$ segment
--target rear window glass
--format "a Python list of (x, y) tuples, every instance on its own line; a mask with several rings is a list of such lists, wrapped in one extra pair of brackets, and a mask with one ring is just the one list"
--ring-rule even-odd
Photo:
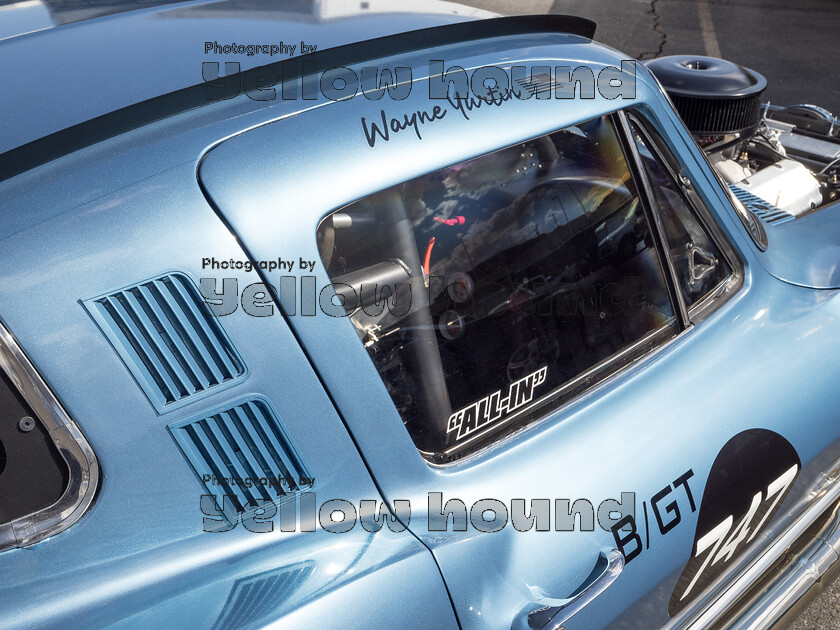
[(317, 231), (321, 257), (346, 313), (369, 354), (418, 449), (432, 462), (449, 462), (542, 416), (586, 388), (594, 385), (677, 332), (675, 317), (648, 223), (611, 119), (603, 117), (425, 175), (358, 201), (324, 218)]

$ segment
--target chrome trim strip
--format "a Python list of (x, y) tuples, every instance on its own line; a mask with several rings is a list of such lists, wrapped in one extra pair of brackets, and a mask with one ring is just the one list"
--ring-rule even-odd
[(69, 416), (4, 325), (0, 322), (0, 367), (9, 377), (32, 409), (37, 418), (47, 430), (56, 448), (68, 466), (69, 479), (64, 494), (56, 503), (42, 510), (19, 518), (11, 522), (0, 525), (0, 551), (29, 545), (61, 532), (75, 523), (89, 507), (97, 490), (99, 478), (99, 466), (95, 454), (80, 429)]
[[(680, 617), (674, 618), (667, 628), (679, 627), (688, 630), (705, 630), (721, 620), (733, 607), (737, 606), (742, 596), (784, 557), (792, 545), (827, 513), (833, 509), (834, 505), (840, 498), (840, 477), (831, 474), (826, 484), (816, 492), (810, 504), (803, 512), (769, 543), (765, 550), (741, 572), (736, 575), (726, 589), (700, 611), (689, 611)], [(783, 595), (760, 604), (754, 618), (747, 617), (733, 627), (744, 628), (769, 628), (837, 559), (840, 548), (840, 533), (835, 531), (795, 572), (782, 581)]]
[(740, 618), (732, 627), (733, 630), (768, 630), (814, 585), (819, 581), (838, 560), (837, 548), (840, 543), (840, 531), (835, 529), (830, 538), (822, 543), (807, 559), (799, 561), (800, 567), (789, 575), (773, 588), (772, 592), (768, 592), (749, 613)]

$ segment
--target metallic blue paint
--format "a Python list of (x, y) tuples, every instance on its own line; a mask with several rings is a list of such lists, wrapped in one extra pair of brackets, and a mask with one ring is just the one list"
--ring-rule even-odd
[(822, 289), (840, 289), (840, 203), (836, 203), (796, 220), (768, 230), (771, 247), (767, 253), (761, 254), (759, 258), (767, 270), (778, 278), (797, 285)]
[[(517, 610), (539, 595), (566, 597), (586, 580), (601, 547), (614, 544), (608, 531), (518, 533), (510, 526), (497, 533), (428, 531), (424, 510), (430, 491), (471, 504), (480, 498), (619, 498), (621, 491), (636, 493), (637, 507), (690, 467), (696, 496), (720, 448), (734, 434), (753, 427), (772, 429), (791, 442), (805, 466), (791, 495), (762, 542), (780, 529), (840, 451), (840, 425), (837, 421), (840, 301), (835, 292), (794, 285), (837, 287), (835, 209), (770, 229), (768, 252), (757, 251), (695, 145), (641, 65), (635, 100), (514, 101), (475, 112), (467, 122), (456, 112), (422, 130), (422, 141), (408, 131), (371, 150), (364, 139), (359, 118), (429, 109), (424, 75), (430, 55), (470, 68), (488, 64), (617, 65), (622, 57), (606, 47), (566, 35), (533, 35), (479, 42), (387, 60), (415, 68), (415, 85), (409, 100), (258, 103), (243, 96), (181, 115), (71, 154), (0, 184), (0, 316), (90, 441), (103, 469), (100, 493), (90, 511), (65, 533), (31, 547), (0, 554), (5, 581), (0, 585), (0, 625), (10, 628), (39, 626), (210, 627), (215, 623), (281, 624), (286, 627), (508, 628)], [(365, 195), (441, 167), (629, 105), (635, 107), (666, 138), (743, 263), (744, 286), (720, 309), (664, 347), (548, 417), (468, 460), (444, 468), (429, 466), (418, 453), (350, 322), (325, 315), (254, 318), (240, 311), (219, 320), (250, 369), (247, 379), (160, 416), (82, 305), (84, 300), (176, 269), (195, 279), (220, 275), (200, 269), (202, 258), (304, 258), (320, 261), (314, 233), (322, 216)], [(204, 533), (198, 502), (204, 490), (165, 428), (247, 396), (263, 396), (270, 402), (311, 470), (319, 498), (411, 500), (410, 531), (348, 532)], [(51, 101), (7, 95), (2, 107), (11, 113), (0, 135), (8, 148), (136, 100), (195, 82), (201, 60), (197, 39), (274, 36), (276, 22), (191, 20), (207, 4), (167, 22), (174, 9), (155, 9), (0, 44), (0, 54), (32, 73), (73, 44), (84, 48), (65, 63), (87, 63), (102, 56), (96, 47), (109, 21), (120, 22), (124, 54), (107, 62), (125, 71), (126, 84), (73, 83), (63, 66), (46, 71), (69, 101), (59, 112)], [(668, 536), (657, 538), (606, 592), (568, 627), (652, 627), (667, 623), (667, 600), (690, 552), (697, 514), (684, 511), (684, 522)], [(294, 33), (335, 44), (357, 38), (367, 22), (351, 21)], [(447, 18), (390, 18), (372, 22), (378, 34), (446, 22)], [(253, 583), (278, 594), (269, 604), (245, 599)], [(137, 53), (142, 42), (147, 55), (180, 63), (148, 74), (149, 58)], [(242, 287), (261, 280), (256, 272), (226, 271)], [(319, 264), (314, 273), (319, 288), (330, 283)], [(198, 176), (221, 217), (199, 189)], [(831, 241), (814, 248), (817, 234)]]
[(295, 56), (300, 55), (300, 41), (324, 49), (407, 30), (456, 22), (465, 19), (458, 15), (388, 14), (321, 16), (307, 3), (259, 7), (259, 11), (247, 10), (234, 0), (190, 2), (135, 11), (41, 30), (0, 40), (0, 53), (4, 62), (4, 86), (16, 88), (0, 90), (0, 111), (5, 112), (0, 124), (0, 154), (49, 134), (115, 110), (202, 82), (202, 62), (239, 62), (242, 71), (289, 57), (285, 56), (205, 54), (205, 42), (256, 44), (284, 42), (298, 46)]
[[(387, 609), (367, 610), (359, 589), (393, 599), (409, 586), (418, 598), (402, 606), (404, 624), (423, 629), (428, 622), (451, 628), (455, 622), (439, 573), (429, 553), (409, 532), (369, 534), (359, 527), (339, 536), (326, 531), (254, 534), (241, 527), (226, 533), (203, 533), (199, 498), (206, 493), (166, 429), (166, 424), (209, 411), (222, 402), (257, 393), (269, 399), (313, 472), (321, 502), (334, 497), (382, 499), (339, 417), (282, 317), (259, 319), (238, 314), (221, 321), (252, 371), (244, 381), (159, 417), (79, 300), (176, 268), (198, 279), (201, 260), (210, 251), (222, 257), (243, 259), (243, 251), (206, 202), (195, 181), (195, 164), (186, 164), (108, 195), (2, 240), (1, 317), (89, 439), (103, 469), (100, 494), (87, 514), (63, 535), (29, 548), (2, 554), (3, 571), (16, 577), (0, 586), (3, 627), (127, 624), (131, 626), (208, 627), (224, 614), (226, 603), (238, 580), (310, 562), (313, 570), (301, 571), (293, 591), (275, 601), (273, 608), (253, 610), (252, 625), (288, 618), (292, 625), (315, 621), (325, 608), (345, 611), (348, 626), (363, 620), (391, 622), (394, 614)], [(242, 287), (258, 280), (255, 273), (232, 272)]]
[[(85, 301), (85, 306), (159, 413), (188, 403), (216, 388), (226, 387), (236, 380), (247, 376), (247, 367), (242, 362), (236, 349), (217, 322), (203, 319), (204, 302), (198, 289), (184, 274), (172, 273)], [(152, 315), (146, 314), (139, 300), (149, 305)], [(181, 330), (185, 340), (181, 340), (175, 327)]]
[[(696, 181), (697, 189), (742, 257), (745, 270), (744, 287), (727, 305), (654, 355), (525, 431), (466, 462), (443, 468), (431, 468), (417, 453), (351, 323), (324, 315), (290, 318), (388, 500), (409, 499), (412, 506), (425, 506), (429, 491), (470, 504), (488, 496), (506, 501), (520, 496), (601, 500), (634, 491), (640, 504), (690, 467), (700, 485), (720, 448), (731, 435), (756, 425), (771, 428), (791, 440), (805, 462), (812, 462), (840, 437), (832, 411), (825, 404), (837, 366), (832, 352), (822, 353), (819, 348), (840, 348), (835, 330), (839, 303), (829, 295), (781, 284), (756, 264), (758, 253), (692, 141), (662, 100), (657, 88), (640, 66), (635, 101), (514, 101), (472, 113), (468, 122), (452, 111), (443, 121), (422, 127), (422, 141), (407, 132), (371, 150), (357, 120), (375, 117), (381, 107), (395, 116), (430, 107), (425, 84), (418, 80), (410, 97), (399, 104), (370, 102), (362, 98), (320, 108), (249, 131), (214, 148), (202, 164), (200, 175), (208, 194), (256, 259), (269, 259), (281, 250), (288, 256), (319, 259), (314, 232), (320, 217), (365, 195), (447, 165), (623, 107), (635, 106), (660, 130)], [(491, 535), (473, 531), (441, 534), (424, 530), (424, 516), (413, 530), (433, 551), (451, 592), (463, 628), (503, 628), (534, 594), (534, 587), (554, 597), (564, 597), (585, 582), (601, 547), (613, 543), (608, 531), (518, 534), (511, 526)], [(692, 546), (693, 514), (677, 532), (657, 542), (638, 564), (628, 566), (623, 587), (610, 589), (574, 622), (583, 628), (600, 627), (614, 620), (635, 601), (671, 590)], [(621, 57), (599, 45), (560, 38), (509, 41), (506, 55), (467, 45), (447, 52), (447, 61), (470, 69), (502, 60), (504, 67), (521, 62), (567, 65), (584, 59), (591, 68), (619, 64)], [(790, 339), (801, 337), (811, 347), (799, 349), (794, 386), (787, 370), (756, 379), (749, 367), (733, 369), (731, 356), (744, 356), (758, 362), (789, 353)], [(803, 415), (820, 428), (819, 440), (807, 444), (795, 427)], [(649, 628), (667, 622), (666, 604), (635, 623)], [(323, 157), (332, 147), (341, 147), (341, 167)], [(424, 58), (419, 55), (398, 60), (420, 72)], [(802, 479), (812, 483), (822, 469), (813, 463)], [(320, 269), (316, 274), (318, 289), (330, 281)], [(808, 397), (790, 396), (802, 388), (812, 393)], [(347, 374), (353, 373), (354, 387), (346, 388)], [(280, 273), (268, 274), (267, 281), (277, 283)], [(271, 158), (280, 146), (284, 159)]]

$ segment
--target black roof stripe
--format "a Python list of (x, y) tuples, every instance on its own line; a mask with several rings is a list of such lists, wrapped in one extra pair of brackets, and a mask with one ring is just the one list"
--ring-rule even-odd
[[(522, 16), (483, 19), (421, 29), (372, 39), (336, 47), (265, 65), (239, 73), (240, 82), (246, 73), (271, 68), (279, 77), (292, 76), (294, 82), (308, 75), (301, 73), (301, 62), (315, 62), (316, 73), (334, 67), (354, 65), (369, 60), (397, 55), (434, 47), (505, 36), (545, 33), (566, 33), (592, 39), (596, 26), (594, 22), (580, 17), (560, 15), (526, 15)], [(206, 84), (199, 84), (134, 104), (59, 131), (0, 154), (0, 182), (33, 168), (115, 136), (216, 101), (207, 99)]]

